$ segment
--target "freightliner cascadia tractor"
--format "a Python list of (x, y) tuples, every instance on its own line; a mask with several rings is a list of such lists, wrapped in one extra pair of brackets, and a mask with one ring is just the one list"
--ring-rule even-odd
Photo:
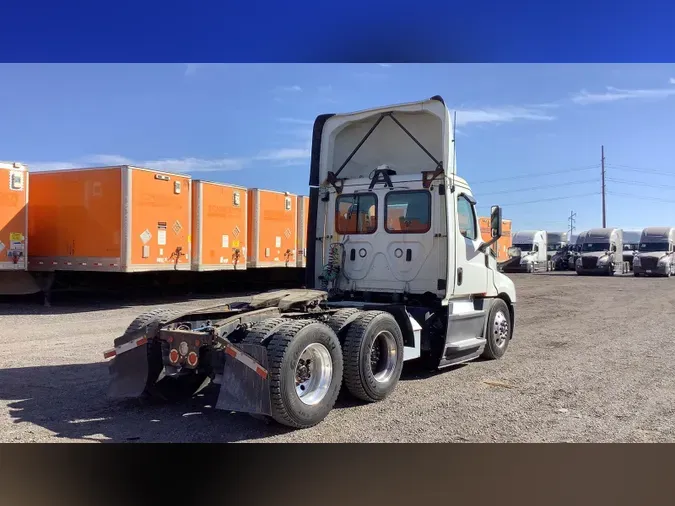
[(307, 276), (307, 288), (271, 291), (253, 296), (249, 301), (186, 312), (162, 309), (139, 316), (104, 356), (110, 358), (110, 395), (116, 399), (152, 396), (167, 400), (190, 395), (212, 383), (218, 391), (217, 408), (271, 418), (289, 427), (304, 428), (319, 424), (332, 409), (341, 388), (365, 403), (385, 400), (397, 385), (404, 361), (421, 360), (432, 368), (441, 368), (479, 358), (498, 359), (503, 356), (513, 335), (516, 296), (513, 281), (499, 272), (491, 245), (501, 237), (501, 209), (496, 205), (491, 212), (491, 240), (482, 242), (476, 210), (476, 201), (466, 180), (456, 176), (453, 123), (441, 96), (427, 100), (343, 114), (319, 116), (314, 123), (311, 160)]

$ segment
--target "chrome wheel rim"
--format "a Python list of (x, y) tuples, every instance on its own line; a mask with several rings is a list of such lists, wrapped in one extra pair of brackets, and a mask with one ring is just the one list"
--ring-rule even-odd
[(493, 324), (493, 332), (495, 343), (499, 348), (503, 347), (506, 343), (508, 338), (509, 324), (508, 320), (506, 316), (502, 311), (498, 311), (495, 316)]
[(330, 386), (333, 374), (333, 366), (331, 356), (329, 351), (323, 344), (317, 343), (312, 343), (305, 348), (300, 355), (295, 367), (295, 380), (296, 392), (300, 400), (307, 405), (315, 405), (321, 402), (326, 395)]
[(374, 379), (379, 383), (387, 383), (392, 377), (396, 367), (398, 352), (395, 337), (388, 331), (382, 331), (376, 335), (371, 346), (370, 353), (370, 366)]

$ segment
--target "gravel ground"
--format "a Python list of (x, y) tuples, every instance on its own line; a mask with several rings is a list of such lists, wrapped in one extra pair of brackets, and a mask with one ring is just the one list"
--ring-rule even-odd
[(308, 430), (290, 431), (245, 415), (214, 410), (208, 393), (181, 404), (158, 406), (111, 402), (106, 397), (107, 367), (101, 355), (137, 314), (162, 305), (197, 308), (225, 299), (157, 302), (131, 305), (78, 303), (45, 308), (35, 305), (0, 304), (0, 442), (166, 441), (171, 442), (675, 442), (675, 380), (672, 373), (672, 358), (675, 353), (675, 280), (621, 277), (579, 277), (572, 273), (512, 274), (518, 293), (516, 334), (503, 360), (481, 361), (431, 374), (407, 364), (395, 393), (384, 402), (364, 406), (344, 397), (324, 422)]

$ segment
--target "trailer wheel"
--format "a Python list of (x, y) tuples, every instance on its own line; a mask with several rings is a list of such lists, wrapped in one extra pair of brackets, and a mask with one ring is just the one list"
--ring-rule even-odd
[(308, 428), (323, 421), (335, 404), (342, 383), (343, 367), (342, 352), (339, 341), (334, 331), (324, 324), (313, 320), (293, 320), (279, 327), (272, 336), (267, 347), (269, 364), (272, 417), (280, 424), (296, 428)]
[(403, 365), (404, 343), (401, 329), (393, 316), (387, 312), (379, 311), (365, 311), (350, 324), (343, 346), (343, 350), (345, 357), (345, 372), (344, 381), (349, 392), (355, 397), (363, 401), (372, 402), (383, 400), (393, 391), (400, 377)]
[(512, 330), (510, 322), (510, 313), (507, 305), (502, 299), (496, 298), (490, 310), (486, 332), (486, 345), (481, 357), (488, 359), (500, 359), (505, 353), (511, 340)]
[(348, 325), (361, 313), (361, 310), (356, 308), (345, 308), (337, 311), (330, 317), (327, 323), (330, 328), (335, 332), (339, 339), (341, 344), (343, 343), (348, 329)]

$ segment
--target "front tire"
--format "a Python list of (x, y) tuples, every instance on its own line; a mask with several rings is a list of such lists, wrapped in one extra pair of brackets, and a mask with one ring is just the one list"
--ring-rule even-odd
[(505, 354), (512, 336), (512, 331), (509, 308), (503, 299), (495, 299), (490, 310), (486, 332), (486, 345), (481, 357), (488, 359), (499, 359)]
[(343, 358), (339, 341), (335, 333), (325, 324), (312, 320), (294, 320), (284, 324), (275, 330), (267, 346), (269, 365), (272, 418), (280, 424), (295, 428), (309, 428), (323, 421), (334, 406), (341, 386), (343, 373)]
[(358, 399), (368, 402), (376, 402), (384, 399), (391, 394), (400, 377), (403, 365), (404, 345), (402, 332), (394, 317), (390, 313), (379, 311), (367, 311), (358, 316), (350, 325), (343, 346), (345, 361), (344, 383), (349, 392)]

